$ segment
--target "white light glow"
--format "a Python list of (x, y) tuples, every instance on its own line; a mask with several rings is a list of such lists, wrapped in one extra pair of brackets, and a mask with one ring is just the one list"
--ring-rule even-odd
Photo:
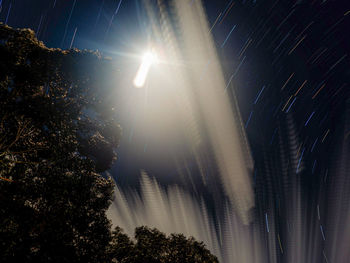
[(143, 87), (145, 83), (151, 65), (157, 63), (157, 57), (155, 53), (152, 52), (148, 52), (144, 54), (141, 64), (137, 72), (136, 76), (134, 80), (134, 85), (139, 88)]

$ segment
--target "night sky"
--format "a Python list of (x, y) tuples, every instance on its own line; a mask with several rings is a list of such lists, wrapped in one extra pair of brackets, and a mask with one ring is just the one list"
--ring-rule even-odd
[[(298, 160), (297, 169), (303, 170), (301, 179), (304, 193), (311, 207), (319, 196), (326, 195), (328, 182), (325, 178), (340, 157), (347, 159), (350, 157), (339, 154), (341, 147), (349, 147), (347, 125), (347, 105), (350, 94), (350, 1), (315, 0), (305, 1), (270, 0), (208, 1), (204, 2), (211, 30), (225, 75), (228, 96), (236, 95), (256, 166), (254, 181), (257, 191), (267, 192), (263, 196), (275, 196), (279, 187), (277, 175), (272, 177), (272, 186), (270, 190), (266, 187), (263, 172), (264, 156), (278, 155), (274, 150), (284, 140), (288, 140), (286, 133), (281, 132), (283, 120), (288, 114), (293, 121), (293, 130), (298, 138), (297, 150)], [(35, 30), (38, 38), (44, 42), (48, 47), (90, 49), (98, 49), (105, 55), (113, 58), (117, 66), (119, 79), (115, 85), (121, 95), (116, 98), (117, 114), (123, 128), (123, 139), (118, 150), (119, 158), (111, 172), (115, 179), (123, 184), (134, 183), (140, 169), (144, 169), (154, 176), (163, 175), (159, 177), (166, 183), (176, 182), (176, 171), (172, 156), (177, 146), (165, 142), (159, 143), (158, 138), (151, 129), (146, 129), (147, 123), (142, 122), (142, 112), (133, 103), (133, 97), (142, 95), (142, 91), (132, 89), (132, 78), (139, 64), (139, 55), (147, 45), (151, 32), (142, 1), (128, 0), (0, 0), (1, 9), (0, 20), (13, 27), (29, 27)], [(269, 204), (257, 204), (265, 209)], [(188, 0), (190, 9), (191, 2), (196, 0)], [(192, 156), (185, 156), (190, 160)]]

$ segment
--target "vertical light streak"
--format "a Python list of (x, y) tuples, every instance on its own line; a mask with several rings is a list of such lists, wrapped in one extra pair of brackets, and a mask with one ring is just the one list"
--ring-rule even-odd
[(134, 82), (135, 87), (139, 88), (144, 86), (148, 73), (152, 64), (154, 64), (156, 61), (156, 55), (150, 52), (149, 52), (145, 54), (144, 54), (141, 65), (140, 66), (135, 77)]
[(9, 6), (8, 12), (6, 17), (5, 24), (9, 23), (8, 22), (8, 20), (10, 13), (12, 5), (12, 1)]
[(77, 28), (77, 26), (74, 31), (70, 45), (69, 49), (70, 48), (71, 49), (74, 42), (75, 36), (76, 36)]
[(66, 24), (64, 33), (61, 43), (60, 47), (61, 46), (62, 48), (66, 37), (66, 36), (68, 28), (68, 27), (72, 14), (73, 13), (76, 2), (76, 0), (74, 0), (69, 16)]

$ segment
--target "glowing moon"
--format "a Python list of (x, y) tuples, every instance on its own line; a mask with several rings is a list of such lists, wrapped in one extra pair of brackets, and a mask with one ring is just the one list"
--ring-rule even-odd
[(144, 86), (149, 70), (152, 64), (156, 63), (157, 61), (157, 57), (155, 53), (151, 52), (148, 52), (143, 55), (143, 56), (141, 64), (138, 70), (133, 82), (135, 86), (136, 87), (140, 88)]

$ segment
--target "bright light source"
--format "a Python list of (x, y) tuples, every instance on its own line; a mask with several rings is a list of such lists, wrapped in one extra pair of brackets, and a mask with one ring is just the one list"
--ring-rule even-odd
[(141, 64), (137, 72), (136, 76), (134, 80), (134, 85), (139, 88), (143, 86), (145, 82), (148, 72), (152, 64), (153, 64), (157, 63), (157, 59), (158, 61), (156, 54), (152, 52), (148, 52), (144, 54)]
[(157, 62), (157, 57), (155, 53), (151, 52), (148, 52), (144, 54), (143, 58), (143, 62), (150, 63), (148, 64), (153, 64)]

